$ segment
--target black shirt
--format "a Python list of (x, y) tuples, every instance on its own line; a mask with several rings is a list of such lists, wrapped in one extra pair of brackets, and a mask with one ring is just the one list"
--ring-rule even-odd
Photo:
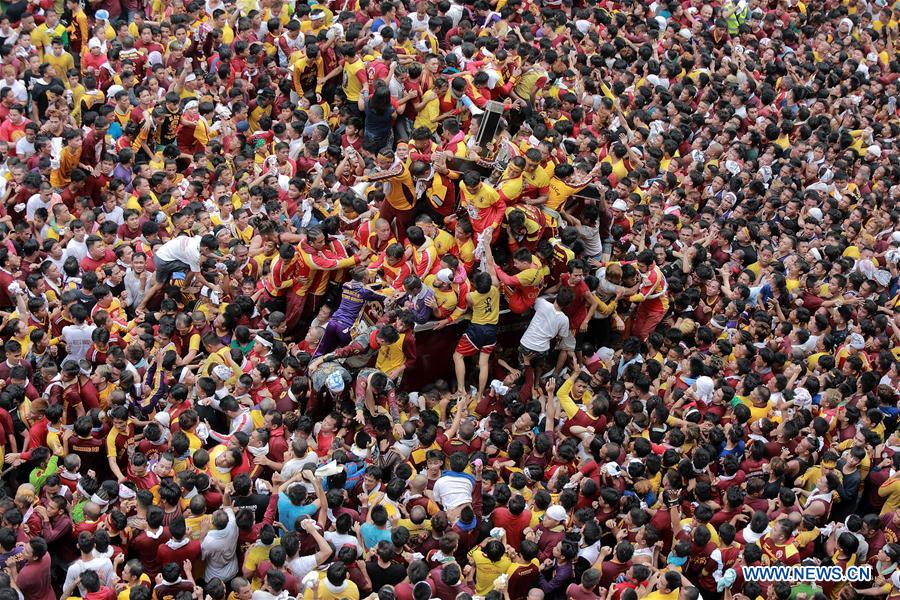
[(366, 562), (366, 569), (372, 585), (372, 590), (378, 590), (387, 585), (396, 585), (403, 581), (407, 575), (406, 570), (402, 565), (392, 562), (388, 567), (382, 568), (376, 560)]

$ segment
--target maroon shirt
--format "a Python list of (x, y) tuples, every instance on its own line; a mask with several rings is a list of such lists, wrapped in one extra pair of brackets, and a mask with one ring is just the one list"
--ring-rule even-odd
[(580, 583), (571, 583), (566, 590), (566, 596), (568, 600), (599, 600), (600, 596), (597, 595), (594, 590), (585, 590)]
[(42, 558), (36, 561), (28, 561), (25, 565), (21, 567), (18, 573), (17, 585), (26, 599), (31, 600), (55, 600), (56, 596), (51, 583), (51, 559), (48, 552)]
[[(433, 597), (439, 600), (454, 600), (461, 593), (466, 593), (474, 596), (474, 589), (466, 585), (465, 580), (461, 577), (457, 584), (452, 586), (445, 584), (441, 578), (443, 567), (438, 567), (431, 570), (430, 575), (430, 581), (433, 587)], [(510, 600), (517, 600), (511, 594), (510, 595)]]
[(146, 531), (142, 531), (130, 542), (130, 549), (135, 556), (141, 561), (145, 571), (152, 580), (160, 571), (163, 563), (161, 559), (160, 550), (170, 538), (168, 531), (164, 529), (160, 536), (155, 539), (148, 536)]

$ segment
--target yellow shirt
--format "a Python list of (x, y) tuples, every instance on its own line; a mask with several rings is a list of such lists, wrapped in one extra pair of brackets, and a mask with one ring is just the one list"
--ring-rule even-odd
[(223, 356), (231, 350), (227, 347), (223, 347), (218, 351), (211, 353), (204, 362), (201, 368), (201, 373), (206, 376), (211, 376), (213, 368), (218, 365), (226, 364), (225, 357)]
[(618, 181), (626, 177), (630, 172), (624, 160), (616, 159), (611, 153), (604, 158), (602, 162), (606, 162), (612, 164), (612, 171)]
[(458, 297), (452, 286), (449, 291), (442, 291), (435, 286), (436, 279), (436, 275), (427, 275), (424, 281), (432, 290), (435, 296), (435, 300), (440, 313), (440, 318), (444, 318), (453, 312), (458, 303)]
[(487, 324), (496, 325), (499, 320), (499, 306), (500, 292), (498, 287), (493, 286), (488, 293), (483, 294), (474, 290), (468, 293), (473, 306), (473, 312), (472, 323), (478, 325), (483, 325)]
[(675, 590), (668, 593), (663, 593), (659, 591), (655, 591), (645, 596), (644, 600), (677, 600), (679, 596), (679, 590)]
[(574, 399), (571, 394), (574, 386), (574, 380), (569, 377), (562, 385), (557, 392), (557, 396), (561, 406), (565, 412), (568, 419), (572, 418), (578, 414), (579, 408), (576, 403), (576, 399), (584, 405), (590, 404), (593, 398), (592, 394), (590, 390), (585, 391), (581, 398)]
[(523, 178), (526, 185), (530, 187), (537, 188), (538, 190), (546, 188), (550, 185), (550, 178), (542, 166), (537, 166), (534, 172), (530, 173), (527, 171), (523, 171)]
[[(268, 559), (271, 548), (280, 544), (280, 540), (276, 539), (272, 545), (268, 546), (264, 545), (260, 542), (253, 544), (246, 552), (243, 565), (243, 569), (255, 573), (259, 565)], [(254, 589), (261, 587), (261, 582), (254, 577)]]
[(414, 122), (414, 128), (423, 127), (427, 128), (432, 133), (434, 133), (438, 124), (437, 119), (440, 114), (440, 100), (435, 96), (432, 100), (428, 101), (422, 109), (418, 113)]
[(880, 515), (888, 514), (897, 510), (900, 506), (900, 474), (896, 474), (881, 485), (878, 490), (879, 496), (886, 498), (884, 506), (881, 510)]
[[(39, 56), (42, 56), (45, 62), (47, 57), (50, 53), (51, 44), (53, 37), (61, 37), (65, 34), (66, 28), (59, 22), (52, 28), (48, 28), (47, 24), (43, 23), (35, 27), (31, 33), (31, 41), (34, 46), (39, 49)], [(56, 74), (64, 79), (65, 73), (58, 73)]]
[(499, 190), (508, 201), (514, 202), (520, 198), (524, 187), (524, 179), (522, 175), (514, 178), (504, 176), (498, 184)]
[(205, 515), (185, 517), (185, 525), (190, 529), (189, 537), (194, 540), (199, 540), (201, 536), (201, 527), (203, 522), (211, 521), (211, 515)]
[(229, 449), (223, 444), (219, 444), (211, 449), (209, 452), (209, 463), (208, 470), (211, 476), (223, 483), (227, 484), (231, 483), (231, 476), (230, 472), (223, 472), (215, 465), (215, 459)]
[(63, 447), (59, 433), (48, 430), (46, 441), (48, 447), (50, 448), (54, 455), (61, 456), (63, 455)]
[(376, 368), (390, 375), (391, 373), (404, 366), (406, 358), (403, 352), (403, 343), (405, 339), (406, 333), (401, 333), (398, 340), (395, 343), (383, 346), (379, 349), (376, 361)]
[(438, 229), (433, 241), (435, 250), (439, 257), (448, 253), (455, 245), (455, 237), (443, 229)]
[(355, 103), (359, 100), (362, 90), (362, 83), (358, 77), (358, 73), (365, 70), (365, 64), (358, 58), (354, 63), (346, 63), (343, 68), (343, 90), (348, 101)]
[(750, 410), (751, 420), (755, 421), (760, 419), (767, 418), (769, 413), (770, 408), (768, 401), (765, 407), (755, 407), (749, 399), (741, 399), (742, 403), (744, 403)]
[(55, 55), (52, 51), (46, 53), (44, 58), (46, 63), (54, 66), (56, 70), (58, 77), (63, 80), (65, 87), (69, 87), (68, 79), (66, 76), (67, 70), (74, 68), (74, 60), (71, 54), (63, 50), (59, 56)]
[(563, 180), (554, 176), (549, 180), (549, 192), (548, 199), (546, 206), (552, 210), (559, 211), (560, 209), (572, 195), (583, 189), (587, 184), (575, 187), (571, 186)]
[(514, 275), (522, 287), (536, 287), (540, 285), (544, 278), (544, 269), (539, 263)]
[[(130, 600), (130, 596), (131, 586), (127, 586), (121, 591), (120, 591), (117, 597), (117, 600)], [(151, 581), (149, 577), (146, 573), (143, 573), (139, 579), (139, 583), (147, 586), (152, 587)]]
[[(326, 572), (320, 572), (320, 582), (318, 586), (316, 596), (317, 600), (359, 600), (359, 591), (355, 583), (346, 578), (341, 590), (336, 592), (331, 590), (326, 579)], [(313, 600), (313, 589), (307, 588), (304, 592), (303, 596), (304, 600)]]
[(476, 593), (481, 596), (484, 596), (493, 589), (494, 582), (499, 575), (507, 573), (511, 565), (510, 559), (505, 555), (501, 557), (499, 561), (495, 562), (492, 561), (484, 555), (480, 547), (476, 547), (468, 553), (470, 563), (474, 565), (476, 570), (475, 582), (476, 588)]

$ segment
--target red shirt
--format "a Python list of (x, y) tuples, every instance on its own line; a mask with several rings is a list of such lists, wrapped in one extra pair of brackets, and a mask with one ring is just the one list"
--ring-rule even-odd
[(85, 256), (80, 263), (80, 267), (84, 272), (96, 270), (107, 264), (112, 263), (116, 261), (115, 253), (111, 250), (107, 250), (103, 257), (99, 260), (93, 258), (89, 255)]
[(531, 511), (527, 509), (517, 516), (512, 514), (508, 508), (504, 507), (499, 507), (493, 511), (491, 517), (494, 525), (498, 527), (503, 527), (506, 532), (507, 540), (513, 548), (519, 548), (524, 535), (524, 529), (530, 525), (531, 519)]
[(588, 304), (586, 299), (590, 291), (586, 284), (583, 280), (573, 287), (569, 285), (570, 273), (563, 273), (560, 277), (560, 283), (569, 287), (573, 291), (575, 296), (573, 302), (566, 307), (563, 312), (569, 317), (570, 330), (577, 332), (581, 324), (586, 318), (588, 310)]
[(29, 430), (30, 439), (29, 448), (36, 448), (42, 446), (46, 446), (48, 432), (49, 422), (46, 417), (43, 417), (34, 423)]

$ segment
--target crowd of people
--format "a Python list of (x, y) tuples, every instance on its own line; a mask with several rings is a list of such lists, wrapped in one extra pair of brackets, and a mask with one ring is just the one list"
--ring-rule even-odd
[[(8, 0), (0, 5), (0, 600), (361, 600), (813, 600), (900, 599), (900, 132), (897, 0), (309, 0)], [(763, 580), (751, 566), (871, 566), (865, 580)]]

